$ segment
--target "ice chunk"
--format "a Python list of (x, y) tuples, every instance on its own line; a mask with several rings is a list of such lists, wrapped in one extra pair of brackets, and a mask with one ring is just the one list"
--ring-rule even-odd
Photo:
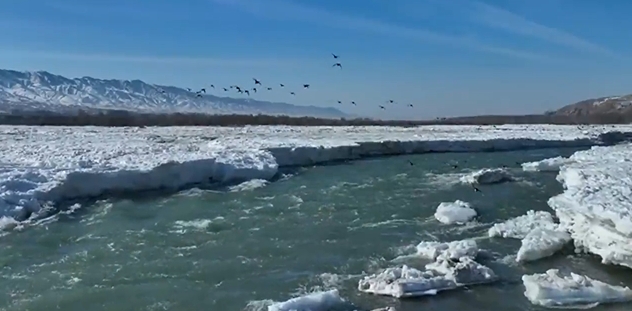
[(462, 177), (461, 178), (461, 183), (472, 184), (493, 184), (505, 182), (513, 180), (513, 178), (506, 169), (500, 168), (495, 168), (491, 169), (483, 169)]
[(571, 159), (557, 156), (559, 157), (550, 158), (539, 161), (532, 162), (522, 163), (522, 169), (525, 171), (534, 171), (551, 172), (555, 172), (559, 171), (560, 167), (565, 164), (574, 162)]
[(337, 289), (327, 291), (310, 293), (306, 295), (290, 299), (284, 302), (278, 302), (268, 306), (268, 311), (329, 311), (341, 306), (347, 305), (347, 302), (340, 297)]
[(553, 230), (557, 229), (558, 225), (554, 223), (553, 217), (550, 212), (542, 211), (537, 211), (529, 210), (526, 214), (506, 221), (502, 223), (495, 224), (489, 229), (488, 233), (489, 237), (498, 237), (522, 239), (535, 228), (541, 228)]
[(551, 269), (542, 274), (522, 275), (522, 281), (526, 290), (524, 294), (531, 303), (547, 307), (580, 306), (588, 306), (593, 307), (601, 303), (607, 303), (632, 301), (632, 291), (627, 287), (615, 286), (584, 276), (572, 273), (568, 276), (564, 276), (556, 269)]
[(463, 257), (458, 261), (454, 261), (446, 259), (440, 259), (435, 263), (427, 265), (424, 271), (418, 270), (405, 265), (401, 267), (392, 268), (388, 268), (377, 274), (367, 276), (360, 280), (358, 286), (359, 291), (380, 295), (385, 295), (398, 298), (428, 295), (434, 295), (440, 291), (458, 288), (463, 286), (487, 283), (492, 282), (496, 280), (496, 276), (493, 271), (489, 268), (480, 264), (469, 258)]
[(522, 239), (521, 246), (517, 254), (516, 259), (517, 262), (533, 261), (550, 256), (564, 247), (571, 239), (570, 235), (566, 232), (562, 231), (552, 230), (544, 228), (536, 228)]
[(469, 203), (459, 200), (454, 201), (456, 202), (443, 202), (438, 206), (436, 211), (434, 215), (437, 220), (442, 223), (447, 224), (462, 224), (467, 222), (471, 220), (477, 216), (477, 212), (471, 208)]
[(434, 260), (441, 258), (448, 259), (458, 259), (464, 257), (474, 258), (478, 255), (479, 249), (475, 240), (467, 239), (463, 240), (448, 242), (422, 241), (416, 247), (416, 256), (422, 257), (427, 259)]

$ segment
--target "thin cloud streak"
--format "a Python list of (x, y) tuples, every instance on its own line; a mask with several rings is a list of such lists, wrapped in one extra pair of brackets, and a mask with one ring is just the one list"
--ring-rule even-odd
[(467, 37), (452, 36), (428, 30), (410, 28), (389, 24), (374, 20), (345, 15), (316, 8), (300, 5), (289, 1), (269, 0), (264, 1), (254, 0), (208, 0), (212, 3), (232, 6), (254, 15), (266, 18), (307, 22), (338, 28), (376, 33), (388, 36), (394, 36), (468, 48), (479, 51), (523, 59), (540, 60), (551, 59), (544, 55), (507, 48), (491, 46)]
[(471, 1), (474, 6), (473, 19), (478, 22), (493, 28), (496, 28), (507, 32), (530, 37), (582, 51), (595, 53), (613, 57), (618, 56), (613, 51), (588, 41), (562, 30), (546, 26), (527, 19), (504, 9), (481, 2), (477, 1)]
[(171, 56), (164, 57), (160, 56), (122, 55), (110, 54), (90, 54), (57, 52), (44, 52), (25, 50), (0, 50), (0, 56), (12, 56), (24, 58), (28, 57), (44, 59), (85, 61), (90, 62), (138, 63), (144, 63), (161, 64), (205, 66), (222, 67), (267, 67), (290, 66), (295, 66), (306, 63), (306, 61), (288, 59), (236, 59), (206, 58)]

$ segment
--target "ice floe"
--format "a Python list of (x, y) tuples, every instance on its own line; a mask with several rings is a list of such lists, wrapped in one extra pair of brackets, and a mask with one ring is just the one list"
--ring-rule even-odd
[(459, 200), (452, 202), (443, 202), (439, 204), (434, 215), (437, 220), (442, 223), (447, 224), (462, 224), (466, 223), (470, 221), (477, 216), (477, 212), (472, 208), (469, 203)]
[(601, 257), (603, 263), (622, 265), (632, 268), (632, 145), (627, 144), (608, 147), (594, 147), (589, 150), (576, 152), (572, 157), (574, 162), (562, 166), (556, 179), (563, 183), (565, 189), (563, 193), (549, 199), (548, 203), (555, 212), (560, 221), (560, 225), (570, 233), (577, 250), (591, 253)]
[(530, 210), (524, 215), (513, 218), (501, 223), (494, 224), (488, 231), (489, 237), (497, 237), (521, 239), (526, 237), (531, 231), (537, 228), (555, 230), (559, 227), (554, 221), (551, 213), (544, 211), (536, 211)]
[(337, 289), (332, 290), (312, 293), (302, 296), (293, 298), (283, 302), (278, 302), (274, 303), (268, 307), (268, 311), (327, 311), (336, 310), (349, 305), (345, 300), (341, 298)]
[(565, 164), (574, 162), (573, 160), (568, 158), (560, 157), (555, 157), (553, 158), (543, 159), (543, 160), (531, 162), (522, 163), (521, 166), (524, 171), (532, 171), (551, 172), (555, 172), (559, 171), (560, 167)]
[(474, 259), (479, 254), (479, 249), (475, 240), (469, 239), (461, 240), (449, 242), (423, 241), (418, 244), (415, 248), (415, 253), (399, 256), (393, 260), (397, 262), (411, 258), (421, 258), (430, 260), (449, 259), (457, 259), (465, 257)]
[(521, 277), (526, 290), (524, 294), (531, 303), (547, 307), (575, 307), (582, 308), (593, 307), (601, 303), (608, 303), (632, 301), (632, 290), (627, 287), (615, 286), (584, 276), (573, 273), (567, 276), (562, 275), (558, 269), (551, 269), (542, 274), (525, 275)]
[(550, 256), (562, 249), (565, 245), (571, 241), (571, 235), (564, 231), (554, 230), (543, 228), (535, 228), (524, 237), (521, 241), (521, 246), (516, 256), (516, 261), (520, 262), (533, 261)]
[(440, 291), (448, 290), (470, 285), (489, 283), (495, 281), (497, 277), (491, 269), (476, 262), (472, 259), (468, 257), (462, 257), (457, 260), (452, 260), (445, 258), (438, 259), (437, 261), (426, 265), (425, 270), (418, 270), (405, 265), (394, 268), (388, 268), (379, 273), (365, 277), (358, 282), (358, 290), (364, 292), (373, 294), (390, 296), (398, 298), (430, 295), (434, 295)]
[(501, 183), (513, 180), (512, 176), (506, 169), (502, 168), (490, 168), (486, 169), (483, 169), (464, 176), (460, 179), (462, 183), (471, 184), (494, 184)]
[[(581, 131), (572, 126), (528, 125), (509, 125), (494, 127), (462, 126), (427, 126), (407, 128), (385, 127), (299, 127), (281, 126), (211, 127), (153, 127), (141, 128), (0, 126), (0, 139), (4, 142), (0, 146), (0, 216), (15, 216), (20, 220), (40, 211), (48, 202), (57, 203), (63, 200), (106, 195), (114, 193), (162, 189), (177, 190), (185, 186), (201, 183), (238, 183), (253, 179), (269, 180), (277, 174), (279, 167), (308, 165), (373, 156), (437, 152), (499, 151), (533, 148), (590, 146), (595, 144), (612, 143), (625, 138), (618, 134), (609, 134), (599, 128), (591, 132)], [(613, 130), (631, 130), (629, 126), (621, 126)]]

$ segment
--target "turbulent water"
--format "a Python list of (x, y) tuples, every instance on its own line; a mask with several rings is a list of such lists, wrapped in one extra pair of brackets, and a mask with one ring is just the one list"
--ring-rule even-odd
[[(516, 163), (572, 154), (574, 149), (550, 149), (515, 152), (455, 154), (430, 154), (365, 160), (336, 165), (306, 168), (294, 171), (271, 183), (256, 180), (225, 189), (193, 189), (169, 196), (156, 196), (154, 192), (139, 198), (98, 203), (80, 208), (29, 227), (11, 231), (0, 239), (0, 291), (0, 310), (60, 310), (69, 311), (100, 310), (264, 310), (271, 300), (280, 301), (314, 290), (338, 288), (342, 296), (363, 309), (394, 306), (399, 310), (540, 310), (525, 299), (520, 276), (526, 273), (541, 273), (550, 268), (569, 269), (614, 284), (632, 285), (632, 277), (626, 269), (603, 266), (595, 257), (573, 254), (572, 249), (534, 263), (517, 265), (511, 256), (519, 249), (520, 240), (487, 238), (487, 230), (493, 223), (524, 214), (528, 210), (549, 210), (545, 200), (563, 190), (552, 173), (524, 173)], [(474, 237), (486, 254), (480, 262), (491, 267), (502, 280), (493, 284), (443, 292), (438, 295), (409, 300), (399, 300), (359, 293), (356, 288), (360, 276), (394, 265), (388, 261), (422, 240), (447, 241)], [(440, 202), (458, 200), (469, 202), (480, 213), (477, 222), (463, 226), (439, 224), (432, 215)], [(458, 181), (461, 176), (476, 169), (504, 166), (508, 168), (517, 181), (481, 187), (479, 193)], [(596, 308), (603, 310), (627, 310), (629, 305), (615, 305)]]

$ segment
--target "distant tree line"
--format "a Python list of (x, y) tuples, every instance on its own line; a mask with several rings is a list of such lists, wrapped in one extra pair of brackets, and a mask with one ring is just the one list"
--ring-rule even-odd
[(75, 114), (57, 114), (49, 112), (29, 113), (0, 113), (0, 124), (8, 125), (67, 126), (98, 126), (117, 127), (140, 126), (229, 126), (266, 125), (315, 126), (397, 126), (406, 127), (424, 125), (490, 125), (513, 124), (619, 124), (632, 122), (632, 115), (614, 113), (579, 116), (558, 115), (554, 114), (522, 115), (517, 116), (505, 115), (490, 115), (466, 117), (446, 118), (418, 121), (388, 120), (377, 120), (365, 118), (344, 119), (346, 118), (334, 119), (307, 117), (273, 116), (269, 115), (240, 115), (236, 114), (226, 115), (213, 115), (197, 113), (179, 113), (157, 114), (114, 110), (110, 111), (92, 112), (80, 111)]

